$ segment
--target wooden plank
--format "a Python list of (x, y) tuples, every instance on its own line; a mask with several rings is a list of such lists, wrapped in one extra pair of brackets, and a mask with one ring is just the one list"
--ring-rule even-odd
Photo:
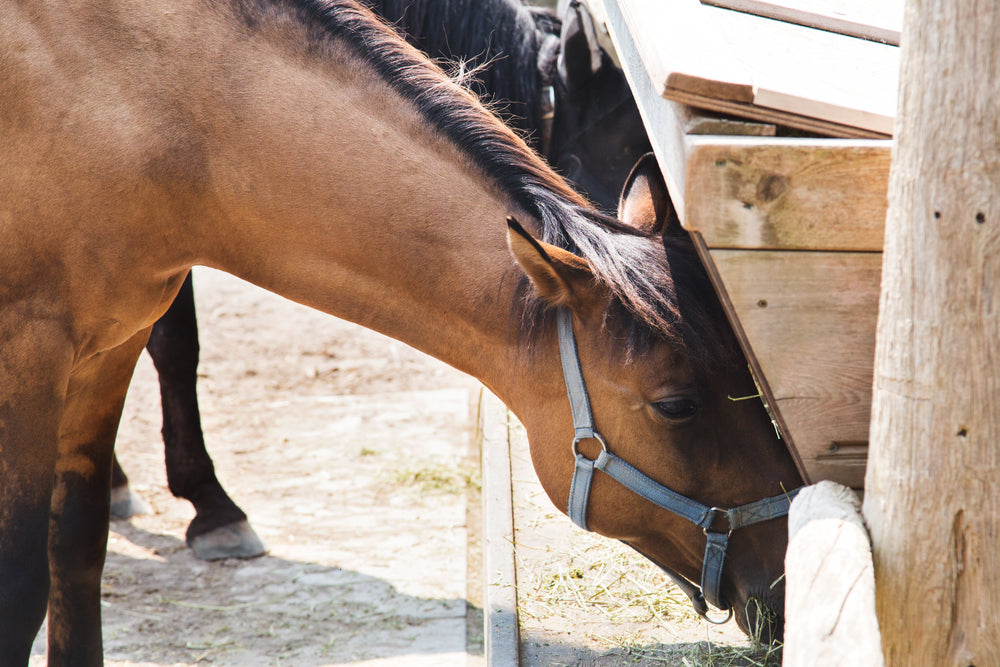
[[(632, 36), (638, 53), (650, 77), (662, 95), (665, 90), (676, 89), (711, 98), (751, 103), (754, 95), (752, 80), (750, 74), (733, 55), (725, 43), (713, 38), (710, 44), (703, 43), (716, 31), (705, 20), (703, 9), (697, 0), (679, 0), (667, 3), (656, 0), (619, 0), (617, 7)], [(605, 3), (606, 10), (611, 21), (609, 3)]]
[(786, 584), (785, 627), (782, 665), (786, 667), (854, 667), (858, 665), (877, 667), (884, 665), (878, 621), (875, 610), (875, 584), (871, 541), (860, 513), (860, 501), (850, 489), (830, 482), (821, 482), (802, 490), (792, 502), (788, 517), (789, 541), (785, 562)]
[(683, 105), (676, 105), (675, 110), (686, 134), (691, 135), (753, 136), (772, 137), (776, 135), (776, 128), (774, 124), (745, 119), (729, 117), (710, 111)]
[(479, 405), (478, 434), (482, 455), (483, 537), (485, 587), (484, 598), (484, 638), (487, 665), (502, 667), (516, 667), (519, 663), (519, 645), (514, 548), (513, 509), (508, 420), (508, 409), (491, 393), (483, 388)]
[(748, 355), (754, 359), (766, 384), (786, 435), (799, 454), (811, 481), (829, 479), (856, 488), (862, 488), (870, 412), (875, 329), (877, 319), (881, 263), (880, 253), (781, 252), (734, 250), (709, 250), (711, 261), (725, 291), (727, 304), (738, 322)]
[(888, 139), (891, 135), (887, 133), (863, 129), (813, 118), (804, 117), (784, 111), (757, 106), (752, 103), (744, 103), (709, 97), (680, 90), (673, 89), (663, 94), (669, 99), (689, 106), (748, 119), (763, 123), (770, 123), (824, 136), (839, 138), (872, 139)]
[(713, 7), (703, 6), (708, 21), (725, 35), (731, 51), (737, 54), (751, 74), (755, 90), (753, 102), (757, 106), (772, 108), (804, 116), (891, 134), (896, 110), (896, 93), (899, 65), (898, 48), (886, 45)]
[(773, 139), (769, 140), (708, 137), (690, 137), (687, 143), (688, 156), (685, 177), (686, 185), (684, 227), (702, 234), (710, 248), (804, 249), (825, 250), (881, 251), (892, 142), (851, 141), (812, 139)]
[[(667, 4), (657, 0), (619, 0), (617, 5), (655, 88), (666, 97), (689, 103), (710, 100), (737, 106), (719, 110), (738, 113), (748, 104), (790, 114), (788, 124), (795, 128), (796, 116), (844, 126), (852, 126), (883, 135), (891, 134), (896, 104), (896, 82), (898, 74), (898, 48), (700, 4), (699, 0), (676, 0)], [(806, 122), (810, 130), (816, 122)]]
[(782, 0), (701, 0), (702, 3), (804, 26), (825, 30), (852, 37), (898, 46), (902, 28), (903, 0)]
[[(890, 142), (691, 136), (686, 106), (662, 98), (646, 71), (630, 29), (615, 0), (605, 0), (608, 27), (635, 96), (681, 222), (695, 231), (692, 235), (748, 357), (755, 376), (794, 456), (801, 449), (808, 462), (798, 461), (805, 479), (834, 479), (858, 488), (863, 484), (870, 393), (872, 341), (854, 350), (852, 339), (873, 339), (880, 263), (876, 251), (881, 249), (881, 226), (885, 208), (885, 179)], [(871, 285), (860, 290), (861, 314), (838, 317), (836, 310), (824, 319), (813, 314), (812, 331), (802, 328), (810, 322), (795, 321), (793, 309), (772, 309), (763, 320), (755, 309), (760, 298), (775, 300), (770, 292), (746, 288), (737, 291), (739, 310), (732, 304), (727, 285), (752, 284), (748, 278), (735, 277), (725, 254), (755, 254), (725, 246), (808, 247), (802, 233), (796, 235), (794, 223), (809, 225), (814, 218), (824, 222), (831, 231), (819, 235), (824, 249), (868, 251), (866, 274), (838, 289), (818, 267), (809, 283), (818, 304), (830, 289), (844, 296), (852, 283)], [(770, 328), (804, 331), (800, 341), (778, 339), (777, 351), (765, 351), (759, 360), (755, 351), (768, 349)], [(790, 353), (803, 365), (814, 355), (823, 362), (816, 377), (806, 376), (779, 353), (791, 344)], [(844, 218), (823, 199), (830, 197), (861, 228), (842, 233)], [(753, 196), (726, 188), (755, 177), (757, 185), (772, 183), (772, 187), (753, 188)], [(770, 174), (784, 175), (792, 191), (774, 197), (774, 181), (765, 177)], [(749, 224), (753, 244), (738, 242), (739, 224)], [(752, 267), (749, 274), (779, 280), (765, 266)], [(709, 251), (701, 229), (723, 247)], [(756, 252), (758, 260), (763, 255), (805, 256), (809, 253)], [(730, 145), (739, 154), (719, 156), (710, 153)], [(758, 209), (748, 223), (745, 202)], [(789, 382), (779, 375), (786, 368), (792, 369)], [(807, 345), (813, 335), (827, 343)], [(811, 253), (832, 259), (841, 253)], [(834, 350), (840, 350), (847, 361), (839, 363)], [(747, 317), (749, 335), (744, 329), (743, 316)], [(772, 391), (771, 380), (781, 392)], [(849, 330), (853, 321), (858, 331)]]

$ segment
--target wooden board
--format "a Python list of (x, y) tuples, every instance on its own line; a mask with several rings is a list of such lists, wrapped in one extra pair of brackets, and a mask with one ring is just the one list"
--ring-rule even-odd
[(772, 137), (776, 135), (776, 126), (772, 123), (768, 123), (731, 117), (712, 111), (696, 109), (689, 106), (677, 105), (675, 110), (685, 133), (689, 135), (744, 136)]
[(738, 138), (689, 137), (687, 143), (684, 226), (703, 235), (710, 248), (731, 248), (881, 251), (882, 246), (892, 142)]
[(610, 26), (620, 14), (655, 89), (663, 96), (692, 105), (815, 131), (825, 128), (834, 136), (843, 136), (848, 126), (878, 136), (891, 135), (896, 106), (896, 88), (899, 61), (896, 47), (700, 4), (699, 0), (675, 0), (667, 4), (659, 0), (608, 0), (604, 3)]
[(702, 3), (768, 18), (829, 31), (844, 35), (898, 46), (902, 29), (904, 0), (702, 0)]
[(480, 396), (476, 438), (481, 450), (482, 466), (484, 607), (484, 648), (487, 665), (517, 665), (519, 648), (515, 560), (513, 548), (514, 542), (512, 486), (507, 409), (493, 394), (484, 388)]
[(695, 0), (679, 0), (667, 3), (656, 0), (621, 0), (613, 10), (606, 1), (605, 6), (609, 22), (612, 15), (620, 11), (635, 43), (636, 48), (654, 85), (663, 93), (674, 89), (711, 99), (719, 99), (750, 104), (754, 98), (753, 82), (750, 71), (742, 66), (741, 61), (732, 58), (730, 52), (718, 37), (714, 39), (708, 37), (714, 32), (704, 8)]
[(843, 138), (876, 139), (886, 139), (889, 135), (883, 132), (872, 131), (838, 123), (803, 116), (775, 109), (771, 109), (753, 104), (706, 97), (700, 94), (693, 94), (683, 90), (673, 89), (663, 93), (666, 98), (690, 107), (696, 107), (721, 113), (754, 120), (758, 122), (776, 124), (819, 135)]
[(859, 489), (863, 485), (870, 414), (872, 375), (881, 268), (881, 253), (779, 252), (720, 249), (709, 251), (714, 270), (721, 280), (741, 336), (760, 369), (785, 432), (798, 453), (811, 480), (829, 479)]

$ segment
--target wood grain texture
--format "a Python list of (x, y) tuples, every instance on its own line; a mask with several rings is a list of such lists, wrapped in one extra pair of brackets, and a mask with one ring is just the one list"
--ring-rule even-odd
[(685, 227), (703, 234), (710, 248), (740, 248), (881, 251), (891, 148), (891, 142), (802, 139), (742, 140), (733, 138), (691, 137), (687, 146)]
[(875, 611), (875, 585), (870, 540), (860, 513), (860, 501), (849, 488), (829, 482), (821, 482), (802, 490), (792, 503), (789, 514), (789, 544), (786, 556), (786, 621), (782, 664), (786, 667), (860, 667), (878, 667), (883, 664), (878, 623)]
[(908, 0), (905, 18), (897, 143), (891, 173), (875, 370), (870, 454), (864, 509), (874, 546), (879, 621), (887, 665), (928, 665), (959, 666), (997, 664), (1000, 641), (1000, 560), (994, 555), (1000, 533), (1000, 511), (996, 503), (1000, 480), (1000, 260), (1000, 125), (996, 120), (1000, 93), (1000, 6), (996, 3), (939, 3), (926, 0)]
[(879, 253), (778, 252), (710, 249), (709, 255), (727, 293), (727, 304), (739, 322), (744, 338), (768, 385), (773, 404), (812, 481), (829, 479), (857, 489), (863, 487), (871, 395), (871, 384), (881, 262)]
[(853, 38), (824, 31), (712, 7), (704, 7), (709, 22), (720, 26), (731, 47), (750, 72), (754, 86), (754, 104), (831, 122), (891, 134), (895, 112), (899, 62), (897, 47)]
[(702, 236), (693, 231), (690, 235), (703, 266), (708, 274), (728, 319), (743, 351), (764, 407), (767, 411), (779, 435), (793, 459), (799, 473), (805, 483), (810, 484), (812, 480), (780, 411), (772, 407), (776, 403), (771, 388), (758, 360), (754, 354), (740, 320), (733, 306), (720, 273)]

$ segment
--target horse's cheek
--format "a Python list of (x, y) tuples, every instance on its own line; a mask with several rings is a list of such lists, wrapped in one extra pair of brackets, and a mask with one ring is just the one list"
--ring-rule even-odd
[(562, 442), (550, 437), (546, 438), (533, 436), (529, 430), (529, 448), (533, 465), (542, 486), (550, 500), (560, 511), (567, 513), (571, 479), (573, 474), (573, 459), (570, 444)]

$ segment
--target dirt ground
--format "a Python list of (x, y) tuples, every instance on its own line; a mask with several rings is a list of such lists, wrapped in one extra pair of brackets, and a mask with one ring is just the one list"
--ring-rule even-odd
[[(473, 379), (395, 341), (294, 304), (216, 271), (197, 269), (195, 281), (202, 349), (199, 388), (206, 439), (221, 481), (270, 549), (269, 555), (252, 560), (198, 561), (184, 543), (184, 532), (193, 512), (190, 504), (172, 497), (166, 489), (157, 379), (148, 355), (139, 360), (116, 449), (134, 487), (151, 506), (152, 514), (112, 523), (102, 600), (106, 662), (111, 666), (182, 665), (465, 665), (481, 651), (475, 635), (467, 647), (467, 570), (466, 489), (474, 487), (479, 465), (471, 449)], [(44, 639), (39, 636), (31, 665), (44, 665)]]
[[(202, 346), (199, 391), (207, 443), (222, 482), (271, 551), (252, 560), (197, 561), (183, 541), (193, 509), (166, 491), (157, 379), (148, 356), (139, 360), (116, 449), (133, 485), (151, 507), (150, 514), (112, 523), (102, 602), (106, 664), (112, 667), (191, 666), (431, 666), (482, 667), (482, 570), (480, 544), (479, 454), (472, 445), (479, 386), (474, 380), (398, 342), (294, 304), (221, 273), (199, 268), (194, 275)], [(662, 576), (629, 555), (607, 555), (550, 506), (523, 455), (515, 463), (515, 504), (532, 514), (519, 531), (522, 589), (522, 665), (564, 664), (733, 664), (732, 656), (704, 642), (745, 644), (731, 623), (721, 634), (684, 611), (686, 601), (669, 609), (649, 602), (683, 595), (661, 588)], [(44, 629), (33, 648), (32, 667), (44, 665)], [(590, 576), (597, 566), (612, 578), (606, 582)], [(581, 621), (595, 614), (602, 630)], [(653, 612), (635, 617), (636, 604)], [(596, 599), (594, 585), (610, 596)]]

